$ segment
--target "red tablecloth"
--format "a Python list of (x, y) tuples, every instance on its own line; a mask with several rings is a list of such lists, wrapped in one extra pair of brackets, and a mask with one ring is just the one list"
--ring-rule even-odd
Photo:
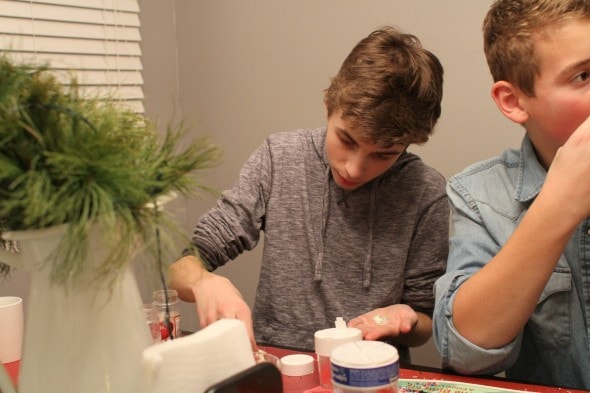
[[(417, 367), (414, 369), (404, 368), (400, 369), (400, 378), (407, 379), (420, 379), (463, 382), (494, 387), (543, 393), (582, 393), (586, 391), (527, 384), (520, 383), (499, 378), (494, 378), (472, 377), (444, 373), (440, 371), (424, 367)], [(289, 377), (283, 376), (284, 393), (300, 393), (312, 390), (319, 393), (327, 391), (319, 388), (319, 379), (316, 361), (316, 369), (314, 373), (301, 377)], [(299, 352), (293, 350), (270, 347), (260, 347), (264, 350), (280, 358), (280, 357)], [(4, 365), (16, 385), (18, 378), (18, 374), (20, 362), (5, 363)], [(308, 353), (311, 355), (315, 357), (314, 353)]]
[(14, 361), (16, 362), (6, 363), (4, 365), (15, 386), (17, 385), (19, 367), (20, 363), (19, 361)]

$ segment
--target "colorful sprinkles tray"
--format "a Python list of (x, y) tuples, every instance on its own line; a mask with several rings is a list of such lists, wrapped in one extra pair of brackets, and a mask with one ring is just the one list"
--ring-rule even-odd
[(398, 386), (398, 393), (480, 393), (518, 392), (526, 392), (523, 390), (515, 390), (461, 382), (421, 379), (399, 379)]

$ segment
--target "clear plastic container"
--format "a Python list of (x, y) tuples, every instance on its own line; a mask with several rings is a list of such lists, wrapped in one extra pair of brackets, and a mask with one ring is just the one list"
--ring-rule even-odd
[[(176, 338), (181, 337), (181, 327), (178, 292), (171, 289), (166, 291), (162, 290), (153, 291), (153, 300), (152, 304), (156, 307), (158, 316), (160, 323), (161, 341), (165, 341)], [(167, 308), (169, 313), (169, 319), (167, 322)], [(166, 300), (168, 304), (166, 308)]]

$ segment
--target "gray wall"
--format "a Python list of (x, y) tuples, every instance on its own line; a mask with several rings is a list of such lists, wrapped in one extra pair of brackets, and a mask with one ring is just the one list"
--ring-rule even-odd
[[(166, 119), (174, 112), (194, 122), (196, 132), (210, 135), (224, 147), (225, 161), (205, 181), (220, 190), (231, 186), (241, 166), (251, 152), (272, 132), (323, 125), (325, 121), (322, 93), (348, 53), (357, 42), (375, 28), (387, 24), (395, 25), (418, 36), (424, 45), (439, 57), (445, 69), (445, 87), (442, 116), (434, 136), (425, 146), (410, 148), (448, 177), (475, 161), (495, 155), (506, 147), (519, 145), (522, 131), (503, 117), (490, 98), (491, 81), (482, 49), (481, 24), (491, 0), (280, 0), (165, 0), (141, 0), (143, 28), (146, 106), (148, 113)], [(260, 247), (221, 269), (239, 288), (248, 302), (253, 302), (259, 268)], [(215, 203), (212, 198), (187, 201), (182, 207), (186, 212), (181, 218), (189, 234), (197, 216)], [(438, 355), (431, 343), (413, 351), (414, 361), (427, 365), (439, 365)], [(197, 327), (193, 305), (185, 305), (183, 316), (183, 327)]]
[[(186, 119), (197, 134), (209, 135), (224, 148), (224, 162), (202, 178), (205, 183), (219, 190), (230, 187), (249, 154), (272, 132), (325, 125), (322, 92), (352, 47), (372, 30), (386, 24), (395, 25), (418, 36), (424, 45), (439, 57), (445, 68), (445, 88), (442, 115), (435, 134), (425, 146), (410, 148), (448, 177), (475, 161), (495, 155), (508, 146), (518, 147), (523, 132), (503, 117), (492, 102), (489, 92), (491, 81), (482, 50), (481, 23), (491, 0), (248, 0), (140, 0), (142, 25), (145, 105), (148, 116), (164, 124), (171, 119)], [(221, 273), (231, 278), (251, 305), (256, 287), (261, 247), (221, 269)], [(214, 197), (206, 196), (201, 199), (177, 200), (170, 207), (176, 212), (179, 223), (189, 235), (197, 216), (214, 204)], [(18, 271), (10, 282), (0, 285), (0, 294), (26, 293), (27, 278)], [(416, 363), (435, 366), (439, 364), (433, 345), (429, 344), (413, 352)], [(192, 304), (183, 304), (183, 329), (198, 329), (198, 323)], [(146, 301), (153, 288), (152, 282), (141, 287)]]

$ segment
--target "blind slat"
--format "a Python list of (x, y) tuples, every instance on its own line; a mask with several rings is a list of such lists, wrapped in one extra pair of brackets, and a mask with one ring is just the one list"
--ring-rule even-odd
[[(140, 26), (138, 14), (109, 9), (94, 9), (65, 7), (57, 5), (51, 5), (34, 2), (21, 2), (5, 0), (0, 0), (0, 14), (16, 18), (40, 20), (50, 20), (61, 21), (65, 20), (73, 22), (86, 23), (104, 25), (118, 25), (138, 27)], [(63, 17), (67, 14), (67, 18)]]
[[(110, 9), (138, 13), (139, 11), (139, 6), (137, 0), (86, 0), (82, 1), (78, 0), (42, 0), (35, 3), (41, 3), (57, 5), (61, 5), (82, 8)], [(29, 0), (12, 0), (18, 2), (29, 3)]]
[(141, 51), (139, 43), (134, 42), (99, 40), (88, 40), (64, 38), (58, 38), (4, 35), (0, 34), (0, 47), (13, 51), (53, 53), (58, 54), (66, 53), (81, 54), (132, 56), (141, 56)]
[(110, 85), (143, 85), (143, 80), (141, 72), (137, 71), (98, 71), (78, 70), (74, 73), (63, 70), (54, 72), (59, 82), (63, 84), (70, 84), (74, 78), (80, 85)]
[(142, 66), (140, 58), (136, 57), (121, 57), (89, 56), (64, 54), (58, 57), (46, 54), (40, 54), (16, 52), (6, 54), (12, 59), (17, 62), (37, 64), (46, 64), (52, 68), (70, 70), (84, 69), (99, 70), (141, 70)]
[(107, 86), (80, 86), (79, 89), (80, 94), (84, 97), (93, 98), (110, 98), (116, 101), (121, 100), (142, 100), (144, 97), (141, 87), (137, 86), (114, 86), (111, 85)]
[(107, 26), (73, 23), (68, 23), (52, 21), (31, 20), (25, 20), (0, 16), (0, 30), (6, 34), (35, 36), (40, 37), (65, 37), (84, 38), (98, 40), (140, 41), (140, 34), (137, 28), (120, 26)]

